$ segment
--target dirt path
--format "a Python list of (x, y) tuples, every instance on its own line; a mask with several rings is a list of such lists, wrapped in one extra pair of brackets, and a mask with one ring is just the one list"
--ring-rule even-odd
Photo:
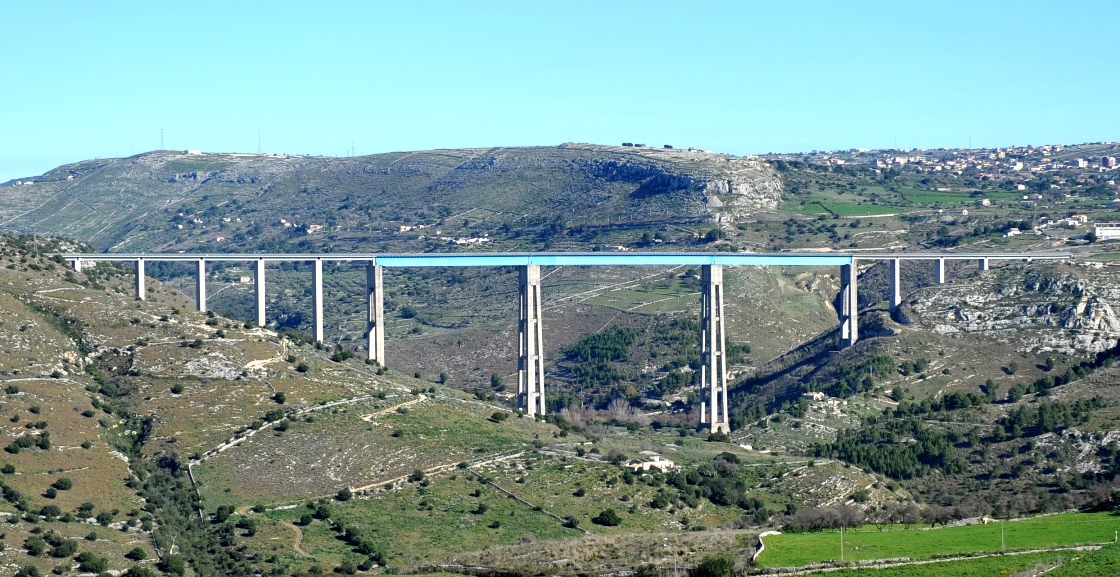
[(293, 548), (300, 554), (305, 557), (311, 557), (311, 555), (302, 548), (303, 534), (301, 528), (290, 522), (284, 522), (283, 525), (290, 527), (296, 534), (296, 538), (293, 544)]
[(423, 394), (419, 394), (416, 399), (415, 399), (377, 411), (373, 413), (366, 414), (361, 416), (361, 420), (368, 422), (372, 422), (375, 417), (381, 416), (395, 411), (401, 408), (406, 408), (421, 403), (429, 398)]

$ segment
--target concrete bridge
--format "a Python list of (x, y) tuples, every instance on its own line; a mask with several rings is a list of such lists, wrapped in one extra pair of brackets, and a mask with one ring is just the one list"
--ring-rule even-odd
[(206, 266), (208, 262), (231, 261), (255, 263), (256, 323), (266, 325), (265, 279), (267, 262), (312, 262), (314, 339), (323, 341), (323, 262), (350, 262), (367, 267), (368, 323), (368, 359), (385, 366), (382, 268), (453, 267), (519, 267), (520, 273), (518, 405), (530, 415), (545, 414), (544, 363), (540, 266), (700, 266), (702, 270), (701, 309), (701, 423), (714, 432), (730, 432), (726, 377), (723, 266), (840, 266), (842, 307), (840, 313), (841, 347), (850, 347), (858, 341), (857, 260), (891, 262), (890, 309), (901, 305), (900, 268), (901, 260), (931, 260), (937, 283), (945, 283), (945, 260), (976, 260), (979, 270), (987, 270), (992, 260), (1034, 261), (1072, 258), (1068, 253), (606, 253), (446, 253), (424, 254), (173, 254), (128, 253), (124, 254), (62, 254), (79, 272), (86, 263), (105, 261), (132, 262), (136, 268), (136, 298), (145, 299), (145, 262), (196, 262), (196, 304), (198, 311), (206, 311)]

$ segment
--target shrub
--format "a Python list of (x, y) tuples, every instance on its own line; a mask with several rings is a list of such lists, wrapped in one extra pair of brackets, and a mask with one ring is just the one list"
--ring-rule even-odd
[(58, 479), (53, 483), (53, 487), (59, 490), (70, 490), (73, 486), (72, 479), (63, 477)]
[(342, 488), (336, 495), (336, 499), (341, 502), (349, 501), (353, 497), (352, 491), (348, 488)]
[(591, 521), (596, 524), (604, 526), (617, 526), (621, 524), (622, 520), (620, 516), (612, 509), (606, 509), (596, 516), (592, 518)]
[(25, 540), (24, 547), (27, 551), (27, 554), (31, 556), (41, 556), (45, 551), (47, 546), (45, 540), (40, 536), (36, 535), (32, 535)]
[(177, 395), (181, 394), (184, 390), (184, 388), (182, 384), (175, 384), (170, 389), (172, 393)]
[(706, 557), (700, 564), (688, 571), (688, 577), (732, 577), (734, 569), (734, 561), (729, 555), (714, 555)]
[(143, 548), (139, 547), (135, 547), (125, 554), (125, 557), (131, 560), (136, 561), (141, 561), (147, 558), (147, 552)]
[(72, 540), (63, 540), (52, 548), (49, 553), (51, 557), (58, 558), (65, 558), (73, 556), (77, 552), (78, 546), (77, 542)]
[(79, 562), (79, 568), (81, 572), (99, 573), (108, 569), (108, 561), (105, 557), (100, 557), (93, 553), (88, 551), (80, 553), (75, 559)]

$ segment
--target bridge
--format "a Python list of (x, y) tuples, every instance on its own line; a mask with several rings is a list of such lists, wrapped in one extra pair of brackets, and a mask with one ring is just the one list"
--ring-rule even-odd
[(900, 268), (902, 260), (932, 261), (936, 283), (945, 283), (945, 261), (950, 260), (977, 261), (979, 270), (988, 270), (991, 261), (1006, 260), (1024, 261), (1069, 259), (1070, 253), (754, 253), (614, 253), (594, 252), (586, 253), (544, 253), (306, 254), (192, 254), (180, 253), (60, 254), (80, 272), (85, 263), (111, 261), (135, 263), (137, 299), (146, 297), (144, 268), (146, 262), (196, 262), (196, 308), (206, 312), (206, 266), (208, 262), (234, 261), (255, 263), (256, 323), (266, 325), (265, 279), (267, 262), (312, 262), (314, 340), (323, 342), (323, 262), (346, 262), (364, 265), (367, 271), (368, 359), (385, 366), (382, 268), (453, 267), (518, 267), (520, 271), (518, 406), (532, 416), (545, 414), (544, 363), (540, 267), (546, 266), (701, 266), (701, 423), (714, 432), (730, 432), (726, 377), (723, 266), (840, 266), (841, 296), (840, 325), (841, 347), (850, 347), (858, 341), (857, 261), (888, 261), (891, 267), (889, 304), (892, 310), (901, 305)]

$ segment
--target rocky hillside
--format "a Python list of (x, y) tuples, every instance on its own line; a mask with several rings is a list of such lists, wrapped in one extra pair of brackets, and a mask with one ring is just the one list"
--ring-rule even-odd
[[(698, 151), (568, 144), (551, 147), (423, 151), (348, 158), (154, 152), (121, 159), (93, 160), (62, 166), (30, 181), (6, 183), (0, 196), (0, 228), (25, 232), (51, 232), (87, 242), (99, 250), (197, 250), (214, 252), (232, 244), (239, 250), (262, 248), (281, 250), (292, 241), (305, 241), (304, 247), (376, 250), (415, 250), (427, 246), (417, 237), (480, 238), (502, 239), (513, 227), (524, 232), (539, 223), (559, 221), (565, 226), (601, 226), (631, 223), (700, 223), (737, 220), (759, 210), (774, 210), (781, 200), (782, 183), (777, 173), (762, 161)], [(414, 227), (418, 234), (399, 235), (403, 227)]]
[(904, 320), (934, 334), (949, 335), (965, 333), (985, 335), (1006, 343), (1018, 351), (1038, 353), (1053, 352), (1067, 354), (1096, 353), (1115, 346), (1120, 338), (1120, 287), (1116, 282), (1120, 267), (1110, 263), (1088, 262), (1065, 266), (1040, 266), (1000, 268), (940, 287), (920, 290), (910, 296), (902, 313)]

